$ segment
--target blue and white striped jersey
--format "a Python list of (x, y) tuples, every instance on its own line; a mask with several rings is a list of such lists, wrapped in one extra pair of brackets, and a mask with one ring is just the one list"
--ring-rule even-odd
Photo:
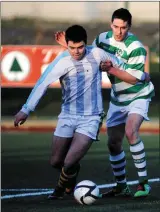
[(29, 114), (29, 112), (34, 110), (40, 99), (42, 97), (49, 85), (59, 79), (61, 84), (62, 90), (62, 100), (63, 98), (62, 107), (62, 111), (68, 114), (81, 115), (95, 115), (100, 114), (103, 110), (102, 98), (101, 89), (101, 74), (100, 69), (100, 61), (111, 60), (113, 64), (119, 67), (124, 65), (119, 59), (114, 56), (111, 57), (109, 53), (107, 53), (103, 50), (96, 47), (86, 46), (86, 53), (84, 57), (80, 60), (76, 60), (72, 58), (67, 50), (65, 51), (52, 62), (47, 68), (36, 84), (28, 98), (26, 104), (22, 108), (22, 112)]

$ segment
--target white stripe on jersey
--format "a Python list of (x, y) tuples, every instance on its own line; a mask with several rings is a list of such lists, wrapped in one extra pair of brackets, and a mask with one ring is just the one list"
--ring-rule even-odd
[(129, 69), (124, 70), (127, 72), (138, 79), (141, 80), (144, 73), (144, 72), (141, 71), (128, 68)]
[(146, 56), (142, 55), (141, 55), (134, 57), (130, 57), (128, 61), (128, 64), (133, 65), (135, 65), (135, 61), (137, 65), (139, 63), (145, 64)]
[[(92, 104), (88, 105), (88, 101), (90, 101), (91, 103), (92, 99), (92, 94), (91, 89), (88, 89), (87, 94), (88, 95), (84, 95), (84, 108), (88, 107), (89, 110), (92, 110)], [(83, 73), (85, 73), (85, 87), (88, 87), (88, 84), (92, 83), (91, 82), (92, 68), (91, 64), (88, 64), (88, 71)], [(87, 62), (88, 62), (86, 58), (84, 59), (84, 63)], [(85, 69), (84, 65), (83, 66)]]
[(133, 87), (133, 85), (125, 82), (119, 82), (121, 83), (112, 84), (112, 87), (116, 93), (117, 92), (125, 89), (131, 88), (129, 87)]
[(152, 83), (149, 83), (149, 85), (143, 89), (142, 89), (140, 94), (138, 93), (132, 93), (125, 95), (127, 94), (121, 94), (120, 96), (116, 97), (114, 95), (113, 91), (111, 91), (111, 95), (114, 100), (118, 100), (118, 102), (123, 102), (133, 100), (134, 98), (144, 96), (148, 94), (148, 90), (153, 91), (154, 89), (154, 87)]
[(142, 47), (143, 48), (145, 47), (138, 41), (133, 41), (128, 47), (127, 49), (126, 47), (127, 55), (129, 55), (134, 49)]

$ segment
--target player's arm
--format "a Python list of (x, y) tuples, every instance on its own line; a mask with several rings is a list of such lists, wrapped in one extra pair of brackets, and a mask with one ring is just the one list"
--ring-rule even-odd
[(140, 81), (146, 80), (146, 78), (148, 74), (146, 73), (145, 72), (145, 65), (147, 52), (145, 48), (143, 47), (138, 47), (136, 48), (135, 48), (131, 51), (129, 55), (129, 59), (125, 67), (125, 71), (131, 75), (135, 77)]
[[(110, 74), (113, 75), (122, 80), (125, 82), (132, 84), (136, 84), (137, 82), (142, 81), (148, 79), (148, 75), (145, 73), (139, 70), (135, 70), (130, 68), (128, 64), (125, 63), (121, 60), (115, 56), (105, 52), (106, 56), (106, 61), (102, 64), (104, 64), (102, 71), (105, 71)], [(109, 60), (112, 65), (109, 67), (105, 69), (104, 67), (106, 62), (107, 62), (108, 64)], [(122, 73), (123, 70), (123, 75)]]
[(122, 70), (119, 69), (114, 67), (112, 67), (106, 72), (108, 73), (114, 76), (115, 76), (121, 80), (130, 84), (134, 84), (133, 85), (137, 83), (139, 80), (135, 77), (131, 75), (125, 71), (124, 70), (122, 74)]
[[(66, 69), (62, 67), (65, 67), (63, 63), (65, 62), (61, 60), (56, 59), (50, 64), (42, 75), (37, 82), (29, 96), (26, 102), (23, 106), (21, 110), (15, 115), (14, 125), (16, 126), (23, 124), (27, 119), (30, 112), (34, 110), (41, 98), (47, 90), (48, 86), (57, 80), (63, 75), (66, 73)], [(61, 57), (60, 55), (59, 58)]]
[(63, 31), (59, 31), (55, 33), (55, 40), (57, 43), (65, 48), (67, 48), (67, 44), (65, 38), (65, 32)]

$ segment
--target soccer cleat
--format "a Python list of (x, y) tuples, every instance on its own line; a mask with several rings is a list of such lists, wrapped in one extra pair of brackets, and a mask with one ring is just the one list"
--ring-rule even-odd
[(137, 192), (134, 194), (134, 197), (145, 197), (149, 195), (151, 190), (151, 187), (147, 184), (139, 184), (137, 188)]
[(56, 200), (59, 199), (63, 199), (64, 195), (64, 189), (61, 188), (57, 186), (53, 192), (53, 193), (48, 196), (48, 199)]
[(114, 187), (110, 190), (108, 192), (102, 193), (102, 198), (105, 197), (116, 197), (116, 196), (131, 197), (132, 195), (132, 193), (127, 185), (124, 187), (123, 188), (117, 185), (117, 186)]

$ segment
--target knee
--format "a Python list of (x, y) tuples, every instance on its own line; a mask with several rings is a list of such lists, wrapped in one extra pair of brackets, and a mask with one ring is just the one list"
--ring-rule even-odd
[(65, 172), (68, 173), (69, 170), (73, 167), (74, 167), (74, 164), (69, 161), (65, 160), (64, 163), (63, 167)]
[(138, 134), (137, 130), (136, 130), (132, 128), (126, 127), (125, 132), (127, 138), (130, 144), (131, 144), (133, 143), (133, 145), (138, 138)]
[(118, 139), (109, 138), (108, 141), (108, 148), (110, 152), (110, 153), (119, 154), (122, 150), (122, 141), (121, 140), (117, 138)]
[(50, 161), (50, 163), (52, 167), (57, 169), (61, 169), (63, 165), (63, 162), (59, 160), (52, 157)]

